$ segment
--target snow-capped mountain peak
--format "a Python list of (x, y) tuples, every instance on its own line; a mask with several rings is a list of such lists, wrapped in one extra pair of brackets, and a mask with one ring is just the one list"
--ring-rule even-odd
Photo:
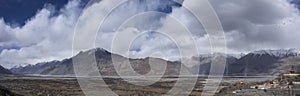
[(268, 55), (281, 58), (289, 56), (293, 56), (298, 55), (298, 51), (297, 51), (294, 49), (280, 49), (278, 50), (261, 50), (252, 52), (253, 54), (258, 55), (263, 55), (268, 54)]

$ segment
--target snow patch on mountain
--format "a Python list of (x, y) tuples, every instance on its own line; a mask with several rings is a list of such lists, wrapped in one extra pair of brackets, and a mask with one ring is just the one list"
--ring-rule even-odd
[(258, 55), (264, 55), (268, 54), (268, 55), (281, 58), (289, 56), (295, 56), (299, 54), (299, 52), (297, 50), (293, 49), (280, 49), (278, 50), (261, 50), (252, 52), (253, 54)]

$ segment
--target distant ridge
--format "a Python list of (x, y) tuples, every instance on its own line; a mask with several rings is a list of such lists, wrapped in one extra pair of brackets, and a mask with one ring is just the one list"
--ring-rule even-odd
[(0, 75), (3, 74), (1, 75), (6, 74), (11, 74), (13, 73), (9, 70), (5, 68), (0, 65)]
[(22, 66), (11, 68), (10, 71), (16, 74), (42, 74), (43, 72), (44, 71), (50, 69), (60, 63), (60, 61), (53, 61), (49, 62), (44, 62), (38, 63), (34, 65), (29, 65), (22, 67)]
[[(224, 75), (229, 76), (266, 76), (271, 75), (271, 76), (280, 74), (288, 71), (289, 67), (293, 65), (293, 64), (297, 67), (299, 67), (299, 73), (300, 71), (300, 63), (298, 64), (297, 60), (300, 59), (299, 53), (294, 49), (280, 49), (278, 50), (260, 50), (251, 52), (243, 55), (239, 58), (233, 56), (227, 55), (223, 55), (226, 56), (226, 66), (225, 70)], [(13, 73), (22, 74), (31, 74), (54, 75), (74, 75), (73, 62), (73, 58), (81, 58), (80, 61), (89, 62), (85, 60), (87, 60), (95, 55), (98, 67), (101, 74), (107, 76), (117, 76), (116, 70), (120, 70), (113, 67), (111, 56), (117, 57), (121, 62), (113, 62), (122, 66), (123, 64), (122, 60), (126, 60), (129, 59), (120, 55), (111, 53), (105, 50), (100, 48), (95, 48), (97, 49), (92, 49), (87, 51), (83, 51), (71, 58), (66, 59), (62, 61), (56, 61), (39, 63), (35, 65), (30, 65), (23, 67), (14, 68), (10, 69)], [(180, 71), (181, 65), (190, 73), (197, 75), (209, 75), (210, 70), (211, 66), (212, 57), (208, 55), (202, 55), (204, 56), (189, 58), (181, 62), (175, 62), (163, 60), (164, 59), (154, 58), (130, 59), (131, 65), (135, 70), (137, 72), (143, 74), (147, 73), (150, 69), (149, 63), (148, 65), (149, 60), (153, 60), (159, 62), (167, 62), (167, 69), (165, 75), (178, 75)], [(158, 69), (162, 66), (158, 63), (154, 69)], [(128, 72), (128, 70), (123, 70), (124, 74)], [(197, 67), (200, 70), (196, 71)], [(201, 61), (199, 63), (194, 61)], [(93, 72), (89, 74), (94, 74)]]
[[(287, 72), (290, 69), (287, 67), (291, 67), (295, 63), (297, 68), (298, 66), (300, 72), (300, 61), (299, 64), (294, 62), (299, 59), (300, 59), (299, 52), (294, 49), (280, 49), (278, 50), (260, 50), (251, 52), (247, 54), (243, 54), (240, 58), (237, 58), (233, 56), (228, 56), (227, 54), (226, 61), (226, 67), (224, 73), (224, 75), (231, 76), (265, 76), (272, 75), (270, 76), (276, 75)], [(185, 62), (183, 62), (188, 64), (191, 71), (191, 72), (195, 73), (199, 73), (201, 75), (209, 75), (210, 70), (211, 66), (211, 62), (212, 58), (211, 57), (206, 55), (207, 56), (194, 57)], [(193, 60), (194, 61), (196, 60), (200, 61), (200, 64), (192, 64)], [(199, 72), (194, 71), (195, 67), (196, 69), (198, 67), (200, 69)], [(293, 61), (293, 63), (289, 62)]]
[[(124, 57), (123, 56), (111, 53), (101, 48), (95, 48), (97, 49), (92, 49), (84, 52), (82, 51), (74, 57), (66, 59), (62, 61), (55, 61), (49, 62), (39, 63), (35, 65), (30, 65), (23, 67), (16, 68), (12, 68), (11, 71), (18, 74), (32, 74), (53, 75), (74, 75), (73, 60), (75, 58), (81, 58), (80, 62), (81, 61), (89, 62), (88, 60), (94, 56), (96, 57), (96, 61), (101, 75), (110, 76), (117, 76), (116, 70), (113, 65), (112, 62), (111, 56), (113, 56), (117, 58), (121, 61), (116, 62), (117, 64), (122, 65), (122, 59), (123, 60), (128, 60), (128, 58)], [(163, 60), (164, 59), (155, 58), (147, 57), (149, 58), (137, 59), (129, 59), (131, 65), (135, 70), (137, 72), (141, 74), (146, 74), (149, 70), (150, 72), (149, 60), (154, 61), (155, 64), (158, 64), (151, 69), (158, 71), (162, 69), (159, 62), (166, 62), (167, 64), (165, 75), (170, 76), (178, 75), (180, 71), (181, 66), (181, 62), (175, 62)], [(127, 70), (123, 70), (122, 73), (126, 73), (129, 71)], [(94, 73), (89, 73), (92, 74)]]
[(290, 56), (295, 56), (299, 54), (298, 51), (297, 51), (294, 49), (280, 49), (278, 50), (262, 50), (251, 52), (252, 54), (259, 55), (268, 55), (273, 56), (278, 58), (282, 58)]

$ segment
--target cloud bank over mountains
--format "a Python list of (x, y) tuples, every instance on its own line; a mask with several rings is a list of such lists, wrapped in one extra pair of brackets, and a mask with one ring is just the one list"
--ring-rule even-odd
[[(130, 51), (126, 53), (117, 53), (122, 55), (134, 58), (141, 58), (149, 56), (157, 57), (172, 60), (178, 60), (180, 56), (178, 48), (171, 38), (155, 32), (156, 31), (167, 31), (171, 32), (181, 30), (181, 27), (173, 23), (175, 19), (190, 30), (200, 53), (210, 53), (209, 37), (202, 27), (201, 23), (197, 21), (193, 14), (183, 7), (173, 2), (165, 0), (132, 0), (117, 8), (113, 11), (104, 23), (104, 27), (99, 33), (96, 40), (96, 46), (109, 50), (111, 49), (111, 44), (114, 37), (117, 32), (122, 32), (129, 35), (123, 38), (129, 38), (131, 34), (137, 34), (149, 30), (153, 31), (142, 35), (133, 42)], [(232, 53), (247, 52), (255, 50), (264, 49), (293, 48), (300, 50), (300, 46), (298, 43), (300, 34), (298, 26), (300, 25), (300, 13), (295, 3), (290, 3), (290, 0), (276, 0), (272, 1), (266, 0), (209, 0), (213, 8), (215, 9), (224, 29), (227, 41), (228, 53)], [(48, 5), (36, 13), (34, 17), (28, 20), (24, 26), (16, 27), (7, 23), (2, 19), (0, 21), (0, 65), (9, 68), (20, 65), (33, 64), (40, 62), (55, 60), (60, 60), (72, 56), (72, 46), (73, 32), (77, 21), (82, 11), (79, 0), (72, 0), (59, 11), (59, 15), (53, 16), (52, 14), (56, 13), (52, 6)], [(104, 0), (87, 7), (84, 11), (92, 17), (86, 17), (86, 24), (91, 25), (98, 16), (93, 16), (93, 14), (100, 14), (106, 12), (105, 6), (111, 6), (108, 0)], [(192, 39), (186, 40), (186, 35), (178, 35), (174, 38), (187, 42), (183, 50), (190, 50), (190, 46), (195, 46)], [(144, 12), (155, 11), (162, 13), (149, 14)], [(119, 29), (120, 23), (125, 23)], [(190, 52), (192, 57), (196, 52)], [(127, 19), (132, 16), (131, 20)], [(183, 0), (183, 4), (187, 3)]]
[[(72, 41), (73, 29), (75, 25), (76, 21), (79, 16), (80, 12), (79, 5), (78, 1), (72, 1), (67, 4), (64, 8), (59, 11), (60, 15), (52, 17), (53, 11), (50, 5), (41, 10), (32, 18), (28, 20), (24, 26), (20, 27), (15, 27), (8, 25), (1, 18), (0, 23), (0, 36), (1, 40), (0, 42), (0, 46), (7, 46), (7, 49), (2, 50), (0, 54), (0, 64), (7, 68), (22, 64), (33, 64), (37, 62), (66, 58), (71, 56)], [(11, 48), (16, 47), (18, 48)]]

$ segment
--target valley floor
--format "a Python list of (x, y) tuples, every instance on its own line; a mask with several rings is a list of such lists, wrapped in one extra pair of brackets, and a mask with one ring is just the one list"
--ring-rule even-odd
[[(0, 78), (0, 85), (1, 87), (4, 91), (1, 90), (0, 96), (84, 96), (84, 94), (79, 85), (76, 79), (76, 78), (69, 77), (65, 78), (61, 77), (34, 77), (14, 76), (6, 76)], [(169, 91), (176, 82), (176, 79), (172, 78), (165, 78), (154, 84), (149, 86), (138, 86), (127, 83), (121, 79), (113, 78), (105, 78), (104, 80), (114, 92), (121, 96), (133, 96), (131, 95), (138, 96), (159, 96)], [(193, 96), (197, 96), (203, 93), (199, 90), (194, 90), (191, 95)], [(204, 79), (202, 79), (196, 84), (196, 88), (200, 88), (202, 87), (202, 83)]]
[[(0, 76), (0, 96), (85, 96), (85, 95), (79, 85), (76, 78), (72, 77), (53, 77), (45, 76), (47, 77), (33, 76)], [(100, 88), (106, 85), (108, 85), (111, 90), (115, 93), (121, 96), (160, 96), (168, 92), (173, 87), (176, 82), (177, 78), (163, 78), (154, 84), (147, 86), (139, 86), (128, 83), (122, 79), (118, 78), (104, 78), (104, 82), (107, 84), (99, 85), (91, 83), (87, 86), (91, 86), (91, 88), (96, 88), (95, 85)], [(208, 81), (207, 77), (199, 77), (192, 92), (191, 92), (190, 96), (199, 96), (202, 94), (210, 94), (203, 92), (204, 82)], [(220, 86), (219, 90), (225, 87), (230, 86), (243, 78), (240, 77), (236, 78), (223, 78), (223, 81)], [(257, 80), (263, 81), (269, 78), (248, 78), (247, 81), (251, 82)], [(189, 84), (192, 77), (186, 77), (184, 84)], [(140, 82), (138, 79), (134, 82)], [(178, 90), (186, 90), (182, 88)], [(223, 96), (223, 94), (219, 96)]]

